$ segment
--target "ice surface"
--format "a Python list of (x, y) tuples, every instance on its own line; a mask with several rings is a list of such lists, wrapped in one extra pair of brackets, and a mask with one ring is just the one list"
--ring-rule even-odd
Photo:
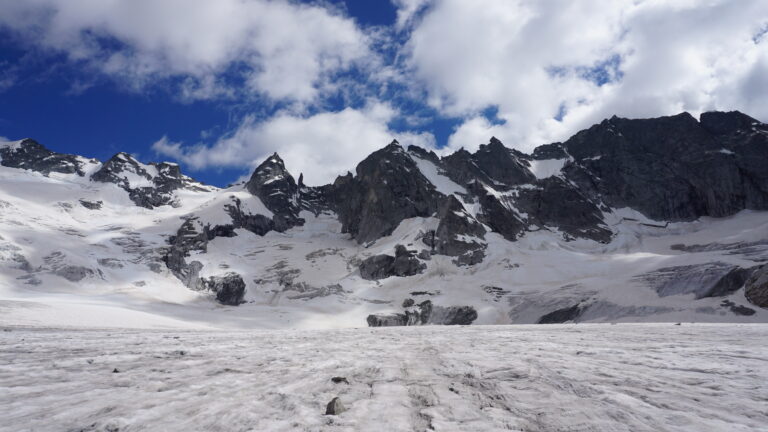
[[(710, 324), (661, 324), (436, 327), (310, 331), (195, 331), (73, 330), (5, 328), (0, 335), (0, 431), (356, 431), (617, 431), (768, 431), (768, 370), (766, 366), (768, 325)], [(338, 416), (325, 416), (325, 405), (337, 395), (348, 410)], [(333, 384), (331, 377), (344, 376), (350, 384)]]

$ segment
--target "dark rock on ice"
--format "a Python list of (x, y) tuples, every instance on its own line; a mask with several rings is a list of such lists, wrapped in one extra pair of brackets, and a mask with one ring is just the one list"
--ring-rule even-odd
[(80, 199), (79, 202), (82, 206), (88, 209), (93, 210), (98, 210), (102, 208), (103, 202), (99, 200), (100, 201), (91, 201), (83, 199)]
[(347, 410), (342, 403), (339, 397), (334, 397), (328, 404), (326, 408), (326, 415), (339, 415)]
[(331, 380), (333, 383), (338, 384), (345, 384), (349, 385), (350, 384), (346, 377), (332, 377)]

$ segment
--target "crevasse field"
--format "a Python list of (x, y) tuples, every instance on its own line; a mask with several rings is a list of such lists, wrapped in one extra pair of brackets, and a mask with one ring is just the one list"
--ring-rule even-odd
[[(5, 327), (0, 336), (0, 431), (510, 431), (767, 431), (768, 422), (768, 326), (760, 324), (663, 324), (591, 324), (536, 326), (408, 327), (369, 329), (237, 331), (161, 330), (72, 330)], [(326, 404), (337, 395), (348, 410), (337, 416), (325, 416)], [(331, 382), (337, 376), (346, 378), (349, 384)]]

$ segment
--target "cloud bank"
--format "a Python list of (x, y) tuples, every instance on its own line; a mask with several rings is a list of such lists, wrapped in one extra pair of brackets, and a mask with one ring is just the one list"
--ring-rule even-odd
[[(494, 134), (508, 145), (527, 151), (538, 145), (562, 139), (610, 115), (645, 117), (719, 109), (740, 110), (764, 120), (768, 118), (768, 15), (768, 2), (761, 0), (583, 0), (392, 0), (398, 14), (389, 27), (362, 26), (340, 6), (325, 2), (302, 3), (285, 0), (24, 0), (0, 0), (0, 26), (31, 50), (60, 56), (91, 74), (112, 80), (132, 92), (165, 85), (170, 96), (189, 102), (202, 99), (253, 106), (230, 131), (208, 142), (180, 143), (166, 136), (152, 145), (157, 153), (178, 159), (196, 169), (223, 167), (250, 167), (277, 150), (293, 172), (304, 172), (309, 184), (323, 183), (353, 167), (361, 158), (393, 139), (448, 151), (462, 147), (474, 149)], [(448, 122), (455, 128), (445, 142), (436, 142), (427, 127), (436, 122)], [(425, 111), (433, 118), (426, 122), (400, 121), (422, 116)]]

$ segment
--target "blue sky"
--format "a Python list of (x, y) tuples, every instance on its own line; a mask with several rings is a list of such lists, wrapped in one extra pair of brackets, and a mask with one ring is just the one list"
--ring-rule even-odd
[(295, 175), (303, 171), (310, 184), (326, 183), (393, 138), (448, 153), (462, 147), (472, 150), (495, 135), (510, 146), (529, 152), (534, 146), (564, 139), (579, 130), (612, 115), (644, 117), (720, 109), (738, 109), (765, 121), (768, 117), (768, 44), (763, 36), (768, 25), (768, 4), (760, 0), (617, 1), (403, 0), (299, 2), (284, 0), (160, 0), (28, 0), (0, 0), (0, 136), (10, 139), (32, 137), (56, 151), (81, 154), (105, 160), (118, 151), (129, 151), (144, 161), (177, 160), (192, 177), (221, 186), (244, 176), (268, 154), (279, 152)]

